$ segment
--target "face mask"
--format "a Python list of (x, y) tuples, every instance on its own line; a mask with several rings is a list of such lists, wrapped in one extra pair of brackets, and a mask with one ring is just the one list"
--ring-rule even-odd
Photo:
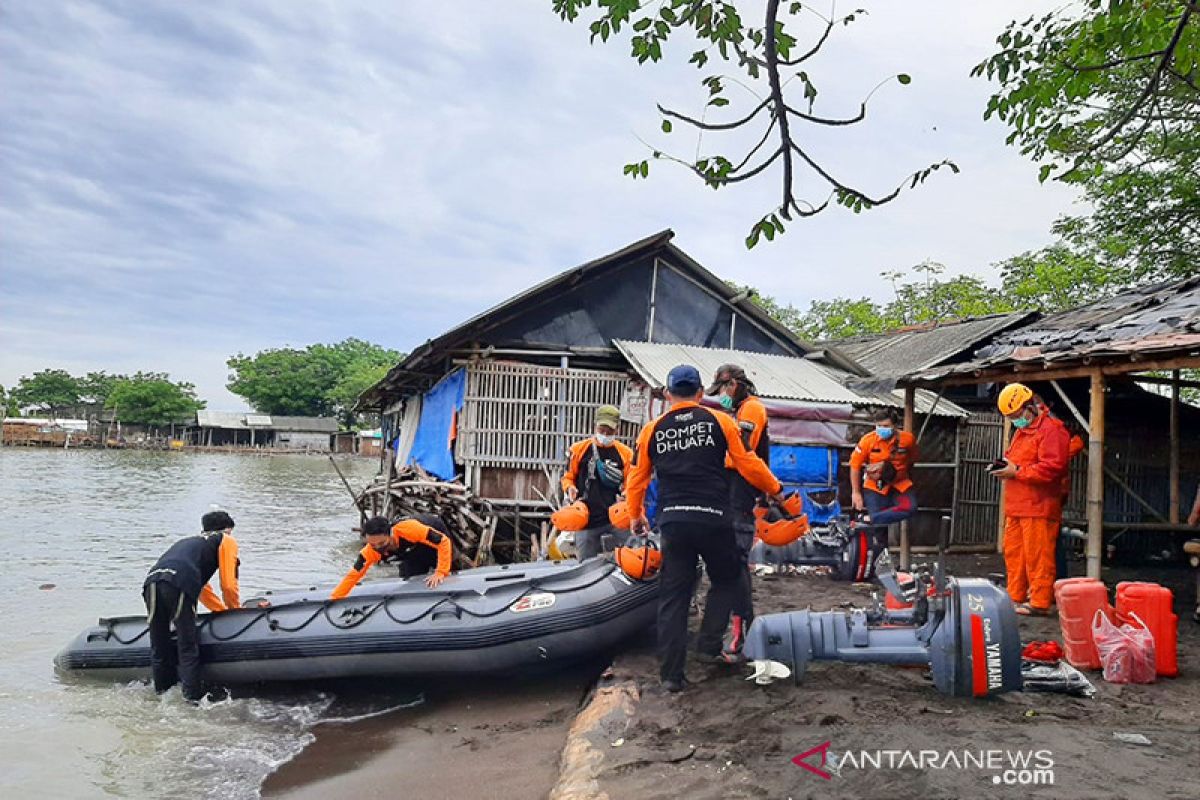
[(718, 401), (722, 408), (726, 410), (732, 410), (735, 402), (731, 396), (723, 394), (719, 396)]
[(595, 434), (595, 438), (598, 444), (602, 446), (607, 446), (613, 444), (614, 437), (610, 435), (606, 435), (597, 433)]
[(1012, 425), (1018, 429), (1022, 429), (1031, 424), (1031, 420), (1023, 415), (1012, 420)]
[(875, 431), (878, 437), (885, 440), (890, 439), (894, 433), (894, 429), (892, 427), (880, 426), (876, 426)]

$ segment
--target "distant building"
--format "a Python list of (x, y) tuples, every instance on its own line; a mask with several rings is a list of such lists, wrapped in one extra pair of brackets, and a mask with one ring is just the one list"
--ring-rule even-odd
[(228, 412), (201, 410), (196, 412), (196, 425), (186, 433), (186, 442), (199, 446), (231, 446), (328, 452), (331, 448), (331, 437), (338, 431), (338, 422), (335, 418), (268, 415), (249, 412)]

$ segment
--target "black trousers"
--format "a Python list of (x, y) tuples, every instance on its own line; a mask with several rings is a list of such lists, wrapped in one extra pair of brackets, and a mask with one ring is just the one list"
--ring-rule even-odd
[(397, 559), (399, 564), (399, 576), (406, 579), (411, 577), (424, 575), (436, 568), (438, 552), (433, 548), (423, 545), (418, 545), (411, 548)]
[(697, 557), (703, 560), (710, 582), (696, 650), (705, 654), (718, 654), (721, 650), (723, 637), (738, 590), (739, 572), (744, 571), (734, 538), (733, 529), (727, 522), (715, 524), (683, 522), (662, 522), (661, 527), (661, 545), (663, 564), (661, 573), (657, 631), (661, 679), (678, 681), (684, 677), (688, 632), (687, 628), (689, 608), (696, 581)]
[[(196, 615), (196, 598), (188, 596), (168, 581), (161, 580), (149, 583), (144, 587), (143, 594), (147, 609), (153, 682), (156, 693), (165, 692), (178, 682), (186, 699), (199, 700), (204, 694), (200, 673), (200, 663)], [(175, 628), (174, 641), (171, 632), (172, 622)]]
[(752, 594), (749, 565), (749, 554), (754, 542), (755, 528), (754, 518), (752, 516), (747, 519), (740, 519), (735, 521), (733, 530), (742, 569), (740, 575), (738, 596), (733, 606), (732, 613), (742, 618), (744, 624), (748, 626), (754, 617)]

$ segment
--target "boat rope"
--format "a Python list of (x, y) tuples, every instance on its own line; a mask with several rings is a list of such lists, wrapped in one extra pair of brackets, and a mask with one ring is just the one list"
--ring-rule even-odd
[[(397, 617), (390, 608), (390, 604), (402, 596), (393, 594), (384, 596), (372, 606), (360, 608), (352, 606), (342, 613), (343, 618), (348, 614), (353, 618), (347, 622), (339, 621), (330, 614), (330, 609), (336, 601), (323, 600), (304, 621), (294, 626), (287, 626), (270, 615), (275, 608), (265, 608), (230, 635), (219, 635), (213, 627), (213, 621), (218, 615), (212, 613), (199, 622), (198, 629), (203, 630), (207, 625), (209, 635), (218, 642), (226, 642), (238, 638), (265, 617), (271, 630), (293, 633), (305, 630), (318, 616), (323, 616), (331, 626), (343, 630), (353, 629), (366, 622), (382, 608), (387, 616), (395, 623), (405, 625), (416, 623), (448, 604), (459, 614), (478, 619), (486, 619), (502, 614), (529, 595), (544, 588), (544, 584), (533, 578), (523, 591), (509, 602), (491, 611), (477, 612), (455, 601), (452, 596), (442, 597), (415, 616), (406, 619)], [(587, 583), (556, 591), (556, 594), (567, 594), (588, 589), (607, 579), (619, 568), (612, 564), (595, 579)], [(127, 640), (117, 634), (110, 620), (108, 624), (108, 635), (122, 645), (134, 644), (148, 633), (149, 625), (137, 635)]]

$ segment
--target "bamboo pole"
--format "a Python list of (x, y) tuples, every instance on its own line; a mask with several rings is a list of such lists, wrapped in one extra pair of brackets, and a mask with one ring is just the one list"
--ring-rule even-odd
[(1169, 424), (1170, 438), (1169, 463), (1169, 522), (1176, 524), (1180, 522), (1180, 441), (1179, 418), (1179, 401), (1180, 393), (1179, 370), (1173, 370), (1171, 377), (1171, 398)]
[(1088, 456), (1087, 511), (1088, 528), (1086, 550), (1087, 576), (1099, 579), (1101, 575), (1101, 559), (1103, 539), (1104, 483), (1105, 394), (1105, 375), (1097, 369), (1091, 376)]

